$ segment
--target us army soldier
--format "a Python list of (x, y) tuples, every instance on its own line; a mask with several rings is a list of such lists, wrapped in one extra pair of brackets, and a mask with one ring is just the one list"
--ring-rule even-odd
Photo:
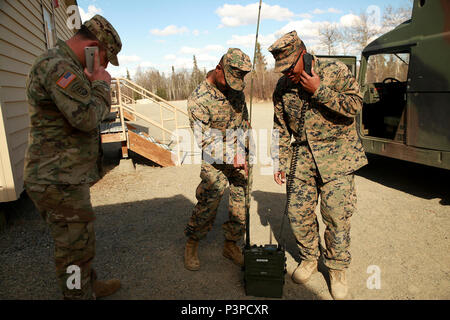
[[(120, 281), (116, 279), (105, 281), (96, 280), (96, 274), (91, 266), (95, 253), (94, 213), (90, 199), (89, 186), (100, 179), (101, 144), (98, 127), (104, 117), (109, 114), (111, 105), (110, 90), (111, 77), (105, 69), (109, 62), (118, 66), (117, 55), (122, 46), (120, 38), (113, 26), (103, 16), (97, 15), (85, 22), (75, 35), (65, 42), (58, 39), (56, 47), (49, 50), (35, 60), (27, 81), (27, 93), (31, 125), (24, 169), (25, 189), (49, 227), (55, 244), (55, 259), (56, 273), (64, 299), (93, 299), (112, 294), (120, 288)], [(87, 71), (84, 50), (88, 45), (100, 48), (95, 55), (95, 64), (92, 74)], [(72, 266), (77, 266), (80, 272), (81, 288), (68, 288), (67, 281), (71, 275), (67, 269)]]
[[(292, 135), (298, 145), (298, 161), (296, 171), (291, 173), (293, 180), (291, 202), (288, 212), (292, 230), (296, 238), (302, 262), (293, 273), (292, 278), (296, 283), (305, 283), (317, 269), (317, 262), (320, 255), (318, 225), (315, 209), (320, 195), (320, 209), (323, 221), (326, 226), (324, 237), (326, 248), (324, 254), (324, 263), (329, 269), (332, 296), (336, 299), (342, 299), (346, 297), (348, 290), (345, 271), (349, 266), (351, 259), (349, 250), (350, 242), (350, 218), (355, 211), (356, 199), (354, 176), (353, 172), (366, 164), (367, 160), (361, 143), (357, 134), (355, 117), (362, 107), (362, 97), (357, 83), (347, 67), (342, 62), (323, 60), (313, 57), (312, 77), (305, 72), (303, 58), (307, 49), (295, 31), (286, 34), (274, 43), (269, 49), (275, 59), (275, 71), (283, 73), (277, 84), (273, 95), (274, 111), (274, 121), (273, 128), (279, 132), (279, 145), (273, 145), (274, 154), (278, 154), (279, 166), (274, 175), (275, 181), (280, 185), (285, 182), (289, 156), (292, 152), (290, 144)], [(301, 108), (305, 108), (303, 130), (300, 131)]]
[(189, 270), (199, 270), (200, 266), (198, 255), (198, 248), (199, 240), (203, 239), (212, 228), (220, 201), (228, 183), (230, 187), (229, 206), (229, 220), (223, 224), (223, 228), (225, 239), (223, 255), (238, 265), (243, 266), (243, 254), (235, 242), (242, 238), (245, 232), (245, 191), (247, 184), (248, 167), (245, 161), (245, 150), (246, 142), (236, 139), (239, 131), (245, 135), (249, 128), (248, 113), (243, 92), (245, 75), (251, 70), (250, 58), (239, 49), (230, 48), (213, 71), (209, 72), (207, 78), (193, 91), (188, 100), (188, 109), (190, 124), (203, 155), (200, 176), (202, 180), (196, 190), (197, 203), (185, 230), (185, 234), (188, 238), (185, 248), (185, 267)]

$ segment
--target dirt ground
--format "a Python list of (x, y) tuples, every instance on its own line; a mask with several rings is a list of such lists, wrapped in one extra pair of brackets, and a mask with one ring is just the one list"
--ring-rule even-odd
[[(123, 288), (109, 299), (255, 299), (245, 295), (242, 270), (222, 256), (223, 237), (221, 225), (227, 220), (228, 193), (224, 194), (213, 229), (199, 247), (201, 270), (192, 273), (182, 266), (185, 240), (183, 231), (195, 203), (195, 190), (200, 180), (200, 164), (186, 164), (180, 167), (157, 168), (137, 157), (119, 164), (118, 151), (113, 144), (105, 148), (108, 171), (104, 178), (91, 188), (92, 202), (97, 215), (96, 225), (97, 249), (94, 265), (100, 278), (121, 278)], [(450, 299), (450, 202), (449, 171), (378, 157), (369, 157), (370, 164), (356, 173), (356, 181), (358, 201), (357, 211), (352, 218), (351, 245), (352, 263), (348, 273), (350, 292), (349, 299)], [(10, 216), (7, 228), (0, 235), (0, 299), (60, 299), (52, 262), (53, 245), (44, 223), (28, 204), (25, 211)], [(251, 243), (268, 244), (272, 231), (274, 243), (280, 240), (279, 232), (285, 204), (284, 188), (275, 184), (268, 168), (258, 163), (254, 169), (254, 180), (251, 205)], [(328, 273), (321, 263), (319, 270), (306, 285), (296, 285), (289, 277), (299, 261), (296, 244), (287, 222), (282, 236), (286, 239), (287, 272), (283, 299), (330, 299)], [(268, 104), (256, 104), (253, 108), (253, 125), (254, 129), (270, 128), (272, 124), (272, 107)], [(322, 235), (324, 227), (317, 209)], [(372, 281), (379, 271), (378, 282)]]

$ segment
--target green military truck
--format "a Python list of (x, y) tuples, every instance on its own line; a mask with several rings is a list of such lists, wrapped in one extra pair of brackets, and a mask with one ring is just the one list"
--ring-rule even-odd
[(366, 152), (427, 165), (446, 169), (450, 169), (450, 1), (442, 0), (414, 0), (412, 18), (369, 44), (362, 53), (358, 80), (364, 95), (363, 107), (358, 119), (358, 131)]

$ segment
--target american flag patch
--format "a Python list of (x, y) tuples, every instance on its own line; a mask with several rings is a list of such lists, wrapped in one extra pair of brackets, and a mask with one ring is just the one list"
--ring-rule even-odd
[(75, 79), (76, 79), (76, 75), (70, 72), (66, 72), (57, 82), (57, 85), (64, 89)]

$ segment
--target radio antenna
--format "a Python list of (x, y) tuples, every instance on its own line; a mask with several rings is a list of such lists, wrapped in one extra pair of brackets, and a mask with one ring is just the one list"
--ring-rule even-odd
[(255, 44), (253, 62), (251, 75), (250, 96), (249, 121), (249, 132), (247, 141), (247, 145), (246, 162), (248, 166), (248, 173), (246, 189), (245, 195), (246, 221), (246, 247), (249, 248), (250, 246), (250, 178), (252, 174), (252, 171), (249, 160), (250, 148), (250, 144), (249, 142), (250, 138), (252, 114), (253, 90), (253, 82), (255, 70), (256, 56), (258, 40), (260, 22), (261, 8), (262, 4), (262, 0), (260, 0), (259, 3), (258, 15), (257, 24)]

